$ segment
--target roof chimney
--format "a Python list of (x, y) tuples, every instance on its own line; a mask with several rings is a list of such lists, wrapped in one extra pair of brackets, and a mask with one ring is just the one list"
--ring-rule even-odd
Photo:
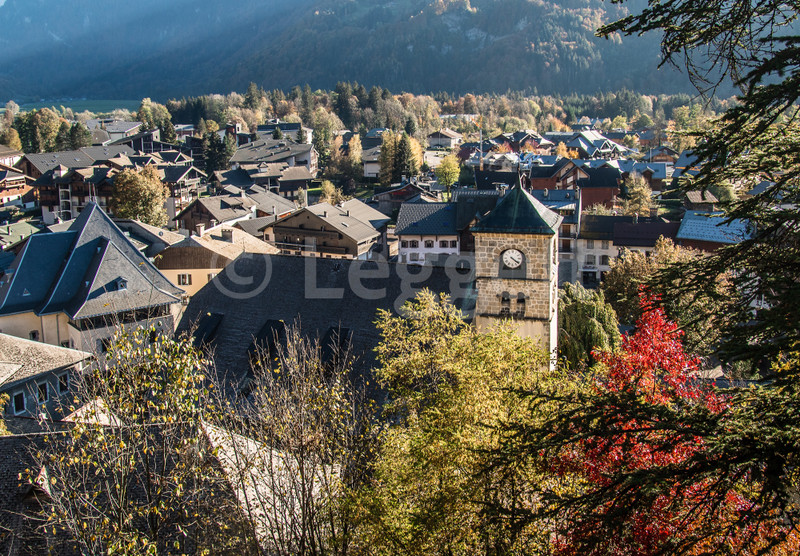
[(638, 221), (639, 217), (638, 213), (634, 213), (633, 218), (633, 222), (634, 224), (638, 224)]
[(549, 194), (549, 192), (547, 188), (546, 187), (543, 191), (543, 196), (544, 198), (548, 198)]
[(222, 229), (221, 232), (222, 241), (228, 242), (229, 243), (233, 243), (233, 230), (231, 229)]
[(201, 223), (196, 225), (197, 236), (202, 236), (205, 230), (205, 224)]

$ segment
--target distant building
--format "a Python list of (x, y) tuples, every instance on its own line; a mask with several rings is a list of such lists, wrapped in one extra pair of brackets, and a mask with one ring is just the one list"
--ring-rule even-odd
[(399, 239), (398, 258), (399, 262), (411, 264), (430, 264), (443, 256), (459, 254), (459, 235), (457, 227), (457, 205), (453, 203), (440, 203), (405, 203), (401, 206), (395, 228), (395, 234)]
[(427, 136), (429, 147), (440, 147), (448, 149), (453, 149), (463, 142), (463, 135), (448, 128), (441, 128), (443, 129), (433, 132)]

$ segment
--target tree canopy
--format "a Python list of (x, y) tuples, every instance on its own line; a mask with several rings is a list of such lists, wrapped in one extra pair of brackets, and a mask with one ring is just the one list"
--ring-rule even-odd
[(167, 224), (167, 215), (164, 205), (169, 192), (167, 188), (162, 182), (155, 166), (147, 166), (139, 171), (128, 169), (123, 170), (114, 176), (114, 189), (109, 206), (117, 218), (131, 218), (156, 226), (163, 226)]

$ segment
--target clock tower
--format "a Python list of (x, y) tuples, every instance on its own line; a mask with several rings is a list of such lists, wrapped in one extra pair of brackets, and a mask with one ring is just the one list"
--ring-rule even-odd
[(562, 217), (550, 210), (517, 185), (503, 196), (494, 209), (471, 228), (475, 238), (475, 263), (477, 296), (474, 322), (480, 331), (500, 321), (511, 321), (519, 334), (536, 339), (551, 356), (551, 364), (555, 363), (557, 352), (558, 258), (557, 243), (559, 227)]

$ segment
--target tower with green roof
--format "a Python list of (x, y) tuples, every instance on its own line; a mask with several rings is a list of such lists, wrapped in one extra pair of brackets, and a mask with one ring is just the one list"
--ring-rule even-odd
[(474, 322), (479, 329), (485, 329), (502, 321), (511, 321), (520, 335), (537, 339), (555, 362), (557, 345), (558, 259), (557, 237), (562, 217), (550, 210), (518, 185), (502, 197), (494, 209), (471, 228), (475, 238), (475, 259), (477, 298)]

